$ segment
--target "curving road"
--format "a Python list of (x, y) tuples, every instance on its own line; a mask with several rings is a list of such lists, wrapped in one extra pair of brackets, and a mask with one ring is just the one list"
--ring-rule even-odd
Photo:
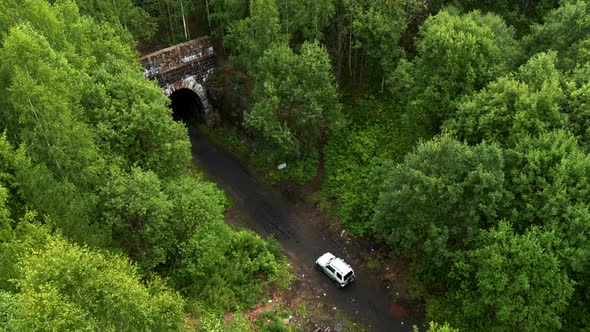
[(264, 237), (272, 234), (281, 244), (290, 260), (306, 278), (311, 278), (311, 284), (322, 290), (321, 301), (325, 304), (340, 310), (371, 331), (411, 331), (413, 322), (404, 317), (399, 317), (394, 314), (396, 305), (395, 301), (387, 295), (389, 293), (382, 281), (369, 273), (364, 274), (356, 269), (357, 279), (350, 288), (337, 289), (324, 274), (314, 269), (314, 263), (318, 256), (328, 251), (351, 262), (346, 246), (338, 237), (317, 229), (317, 224), (309, 222), (310, 214), (291, 202), (277, 189), (257, 181), (239, 161), (229, 153), (219, 148), (205, 137), (200, 134), (191, 126), (187, 124), (192, 145), (192, 154), (195, 161), (231, 198), (235, 207), (246, 214), (240, 216), (244, 225)]

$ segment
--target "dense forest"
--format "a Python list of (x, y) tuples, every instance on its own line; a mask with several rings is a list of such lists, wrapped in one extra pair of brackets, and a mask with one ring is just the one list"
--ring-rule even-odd
[[(302, 185), (320, 177), (322, 208), (334, 212), (350, 232), (382, 242), (394, 255), (410, 258), (415, 297), (425, 299), (431, 330), (492, 331), (574, 331), (590, 329), (590, 0), (513, 1), (376, 0), (0, 0), (0, 283), (0, 327), (5, 330), (244, 331), (252, 328), (245, 319), (234, 319), (231, 326), (224, 326), (223, 314), (253, 305), (270, 284), (289, 279), (279, 245), (225, 224), (222, 214), (230, 202), (215, 185), (204, 178), (192, 163), (186, 127), (172, 120), (169, 102), (157, 85), (142, 76), (137, 45), (170, 45), (196, 37), (195, 30), (211, 34), (245, 84), (253, 83), (249, 109), (242, 109), (234, 124), (256, 143), (256, 162), (270, 181), (289, 181)], [(278, 171), (275, 165), (286, 162), (290, 167)]]
[[(223, 213), (228, 203), (222, 191), (191, 170), (190, 144), (185, 126), (172, 120), (169, 102), (155, 83), (144, 79), (140, 68), (134, 42), (143, 36), (133, 34), (147, 14), (129, 2), (117, 2), (135, 10), (108, 8), (115, 2), (59, 1), (51, 4), (43, 0), (1, 0), (0, 5), (1, 54), (0, 115), (3, 131), (0, 139), (0, 199), (0, 329), (11, 331), (165, 331), (189, 330), (188, 316), (198, 316), (201, 331), (216, 330), (222, 313), (255, 303), (268, 285), (287, 270), (278, 245), (264, 241), (252, 232), (233, 229), (224, 222)], [(243, 320), (235, 319), (233, 325), (247, 324)], [(235, 326), (237, 332), (245, 327)]]

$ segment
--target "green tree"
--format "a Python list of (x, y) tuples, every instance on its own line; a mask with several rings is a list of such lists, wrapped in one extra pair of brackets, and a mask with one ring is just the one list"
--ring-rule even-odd
[(335, 131), (340, 125), (340, 109), (329, 58), (326, 50), (317, 43), (303, 43), (300, 54), (296, 54), (285, 44), (277, 45), (266, 51), (255, 67), (253, 75), (256, 81), (253, 108), (244, 116), (244, 126), (255, 134), (260, 141), (260, 145), (271, 164), (286, 162), (294, 169), (308, 167), (297, 175), (291, 171), (290, 175), (300, 181), (310, 179), (316, 172), (318, 151), (317, 146), (321, 132), (326, 129)]
[(578, 65), (590, 61), (590, 56), (587, 50), (590, 43), (590, 5), (589, 1), (575, 0), (562, 1), (561, 6), (548, 13), (544, 19), (543, 24), (537, 24), (532, 27), (530, 36), (527, 36), (523, 41), (527, 51), (530, 54), (552, 50), (557, 52), (559, 68), (567, 70), (573, 69)]
[(322, 40), (324, 31), (331, 23), (335, 14), (335, 9), (334, 0), (278, 0), (276, 3), (280, 13), (281, 22), (284, 32), (288, 35), (299, 35), (302, 39), (311, 41), (316, 40)]
[(183, 300), (179, 295), (167, 289), (159, 279), (155, 278), (146, 285), (142, 283), (136, 269), (127, 259), (117, 255), (107, 254), (70, 244), (59, 236), (47, 236), (47, 241), (40, 247), (21, 256), (17, 265), (19, 274), (15, 281), (18, 291), (16, 295), (16, 305), (10, 310), (12, 317), (8, 326), (15, 330), (40, 330), (69, 329), (93, 331), (98, 330), (153, 331), (175, 331), (184, 330)]
[(413, 150), (421, 138), (427, 137), (414, 122), (391, 99), (379, 98), (359, 98), (352, 104), (343, 102), (343, 115), (347, 124), (340, 130), (330, 132), (326, 139), (326, 144), (323, 148), (325, 176), (322, 186), (322, 193), (335, 201), (336, 214), (350, 232), (360, 235), (373, 235), (372, 219), (381, 188), (387, 177), (387, 172), (381, 166), (386, 163), (402, 163), (405, 155)]
[(217, 27), (213, 32), (224, 37), (228, 27), (240, 20), (244, 19), (248, 14), (248, 2), (240, 0), (209, 0), (210, 10), (210, 17)]
[(3, 79), (0, 85), (1, 105), (0, 120), (4, 125), (11, 143), (19, 148), (8, 166), (18, 187), (18, 198), (23, 200), (22, 207), (53, 216), (52, 223), (62, 228), (65, 234), (82, 242), (88, 241), (100, 232), (93, 225), (95, 196), (89, 192), (97, 187), (104, 162), (99, 153), (92, 130), (86, 122), (79, 100), (79, 82), (85, 82), (84, 75), (71, 66), (62, 52), (54, 50), (46, 37), (33, 30), (30, 25), (21, 25), (10, 29), (5, 38), (0, 53), (5, 59), (0, 68)]
[(458, 6), (465, 11), (479, 10), (483, 12), (490, 12), (502, 17), (506, 20), (508, 24), (517, 28), (520, 34), (528, 32), (532, 23), (541, 22), (547, 12), (557, 7), (562, 0), (531, 1), (509, 0), (434, 0), (436, 1), (428, 1), (432, 11), (437, 12), (443, 4), (449, 4)]
[(590, 102), (590, 72), (590, 60), (584, 64), (581, 62), (575, 70), (571, 71), (569, 77), (564, 78), (565, 91), (566, 97), (563, 106), (564, 113), (568, 114), (568, 123), (567, 127), (578, 139), (583, 146), (587, 147), (590, 142), (590, 109), (588, 106)]
[(474, 144), (484, 141), (497, 142), (503, 145), (515, 144), (523, 135), (537, 135), (551, 129), (565, 128), (567, 119), (566, 115), (561, 112), (561, 105), (564, 100), (564, 94), (560, 85), (560, 74), (555, 67), (556, 57), (555, 53), (540, 53), (531, 58), (526, 64), (521, 67), (515, 76), (502, 77), (492, 82), (484, 89), (459, 103), (457, 112), (451, 115), (450, 119), (445, 122), (444, 127), (454, 133), (458, 138)]
[(84, 108), (91, 122), (95, 127), (96, 135), (100, 138), (99, 145), (104, 154), (109, 158), (109, 162), (117, 164), (126, 169), (136, 166), (152, 171), (162, 178), (177, 176), (184, 173), (190, 160), (190, 145), (184, 125), (173, 121), (170, 110), (167, 106), (169, 102), (158, 87), (152, 82), (145, 80), (137, 70), (136, 65), (117, 59), (106, 60), (92, 74), (92, 82), (88, 87), (92, 93), (85, 93)]
[(589, 196), (587, 175), (590, 171), (590, 157), (578, 144), (576, 139), (571, 133), (563, 131), (554, 131), (531, 137), (522, 137), (513, 148), (506, 151), (507, 179), (511, 199), (507, 210), (502, 214), (511, 221), (517, 231), (523, 232), (532, 225), (537, 225), (554, 231), (560, 238), (555, 251), (571, 279), (577, 283), (574, 294), (566, 315), (568, 328), (573, 329), (587, 327), (590, 322), (582, 317), (588, 317), (587, 300), (590, 296), (588, 291), (590, 264), (590, 246), (587, 239), (590, 235), (590, 212), (588, 208)]
[(283, 43), (287, 40), (286, 36), (281, 31), (279, 15), (279, 11), (274, 0), (252, 0), (250, 3), (250, 16), (231, 25), (223, 44), (235, 51), (238, 55), (233, 55), (229, 58), (237, 65), (244, 66), (248, 68), (255, 64), (265, 51), (275, 44)]
[(525, 331), (556, 330), (562, 327), (561, 316), (571, 297), (574, 283), (563, 270), (560, 260), (553, 250), (553, 244), (559, 240), (555, 233), (532, 229), (521, 235), (515, 234), (508, 222), (502, 222), (497, 226), (488, 231), (482, 231), (475, 248), (466, 252), (458, 254), (452, 270), (449, 276), (451, 280), (451, 289), (435, 310), (441, 310), (438, 316), (450, 322), (454, 326), (467, 331), (477, 330), (494, 331), (516, 330)]
[(507, 215), (516, 230), (523, 231), (531, 225), (547, 225), (556, 220), (566, 221), (568, 209), (579, 204), (587, 204), (590, 200), (589, 193), (585, 188), (588, 180), (585, 175), (590, 169), (590, 159), (577, 143), (576, 139), (570, 133), (562, 131), (544, 133), (538, 136), (522, 137), (513, 148), (506, 151), (508, 188), (517, 199), (511, 200), (510, 211)]
[[(401, 43), (401, 38), (414, 14), (418, 11), (420, 5), (417, 1), (407, 0), (400, 0), (396, 1), (367, 1), (349, 2), (352, 23), (351, 32), (351, 42), (361, 60), (366, 53), (367, 59), (366, 73), (372, 73), (381, 83), (381, 93), (383, 89), (385, 77), (391, 74), (398, 62), (404, 54)], [(360, 67), (359, 71), (364, 70)]]
[(15, 224), (12, 218), (10, 209), (8, 205), (9, 197), (10, 193), (7, 187), (13, 185), (14, 179), (8, 172), (11, 172), (12, 160), (14, 157), (14, 153), (9, 143), (7, 142), (5, 133), (0, 138), (0, 243), (10, 240), (13, 235), (13, 228)]
[(223, 211), (227, 205), (226, 199), (221, 191), (212, 184), (186, 176), (178, 178), (166, 185), (165, 192), (169, 197), (172, 208), (171, 216), (167, 222), (173, 232), (166, 236), (175, 239), (168, 260), (160, 269), (175, 287), (191, 298), (197, 299), (208, 308), (231, 310), (254, 304), (262, 293), (268, 283), (273, 281), (284, 267), (278, 266), (282, 262), (280, 253), (276, 248), (250, 231), (235, 231), (223, 222)]
[[(457, 99), (464, 95), (468, 95), (481, 89), (489, 82), (513, 69), (519, 50), (512, 31), (499, 16), (491, 14), (483, 15), (477, 11), (461, 15), (445, 10), (426, 20), (420, 28), (416, 59), (411, 62), (403, 61), (390, 79), (395, 93), (401, 94), (405, 104), (413, 111), (423, 115), (423, 119), (436, 133), (442, 123), (453, 111)], [(404, 77), (410, 81), (399, 80)]]
[(172, 233), (172, 225), (168, 223), (171, 211), (171, 205), (167, 197), (162, 191), (162, 184), (156, 175), (152, 172), (135, 168), (128, 174), (122, 174), (114, 170), (112, 177), (105, 185), (101, 197), (108, 198), (102, 205), (104, 221), (112, 231), (112, 237), (141, 267), (145, 272), (166, 261), (170, 248), (174, 240)]
[(30, 0), (26, 1), (12, 0), (5, 0), (0, 3), (0, 30), (4, 34), (0, 35), (0, 40), (3, 40), (7, 31), (13, 26), (27, 22), (34, 29), (38, 31), (43, 31), (45, 36), (50, 40), (55, 41), (64, 41), (63, 30), (63, 23), (55, 16), (55, 8), (50, 5), (48, 1), (42, 0)]
[[(199, 36), (191, 36), (191, 31), (195, 30), (200, 31), (206, 30), (209, 25), (209, 29), (213, 18), (209, 14), (209, 10), (212, 2), (220, 2), (215, 0), (196, 1), (182, 0), (132, 0), (136, 5), (149, 14), (150, 22), (148, 19), (147, 24), (153, 21), (158, 28), (156, 36), (161, 38), (166, 45), (171, 45), (186, 41)], [(203, 24), (198, 24), (201, 22), (207, 22), (208, 26)], [(206, 11), (208, 17), (203, 17)], [(248, 6), (242, 2), (241, 6)]]
[(4, 103), (1, 115), (10, 132), (9, 138), (13, 137), (16, 145), (26, 144), (34, 162), (44, 163), (58, 179), (69, 181), (80, 187), (87, 188), (97, 182), (97, 172), (101, 167), (102, 162), (95, 145), (91, 130), (83, 121), (83, 116), (76, 97), (77, 89), (72, 87), (70, 80), (76, 80), (80, 74), (68, 65), (66, 60), (48, 44), (44, 37), (27, 26), (12, 28), (4, 41), (0, 54), (5, 60), (0, 68), (4, 79), (0, 88), (3, 92)]
[(415, 273), (427, 287), (434, 288), (443, 286), (450, 268), (453, 252), (470, 248), (480, 229), (489, 227), (494, 225), (506, 194), (504, 187), (503, 159), (502, 152), (497, 146), (484, 144), (469, 146), (445, 135), (419, 145), (415, 152), (408, 154), (403, 162), (385, 173), (386, 182), (375, 209), (374, 222), (375, 234), (382, 239), (397, 253), (411, 258)]
[[(81, 14), (91, 16), (100, 23), (107, 22), (117, 28), (118, 32), (124, 35), (128, 33), (132, 34), (136, 41), (152, 38), (156, 30), (156, 25), (153, 18), (142, 8), (135, 5), (133, 0), (101, 1), (103, 0), (74, 0), (79, 9)], [(49, 0), (50, 3), (56, 3), (60, 4), (71, 0)]]

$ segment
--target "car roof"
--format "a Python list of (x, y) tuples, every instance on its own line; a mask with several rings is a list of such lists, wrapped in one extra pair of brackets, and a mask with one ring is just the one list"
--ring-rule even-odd
[(352, 271), (352, 268), (340, 258), (335, 258), (331, 260), (330, 265), (339, 272), (344, 275), (345, 275), (351, 271)]

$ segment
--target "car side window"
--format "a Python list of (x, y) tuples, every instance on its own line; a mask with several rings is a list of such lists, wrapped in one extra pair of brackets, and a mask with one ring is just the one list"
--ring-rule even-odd
[(328, 265), (326, 268), (330, 271), (330, 272), (335, 273), (335, 271), (332, 267)]
[(337, 272), (336, 275), (339, 280), (342, 280), (342, 278), (341, 274)]

